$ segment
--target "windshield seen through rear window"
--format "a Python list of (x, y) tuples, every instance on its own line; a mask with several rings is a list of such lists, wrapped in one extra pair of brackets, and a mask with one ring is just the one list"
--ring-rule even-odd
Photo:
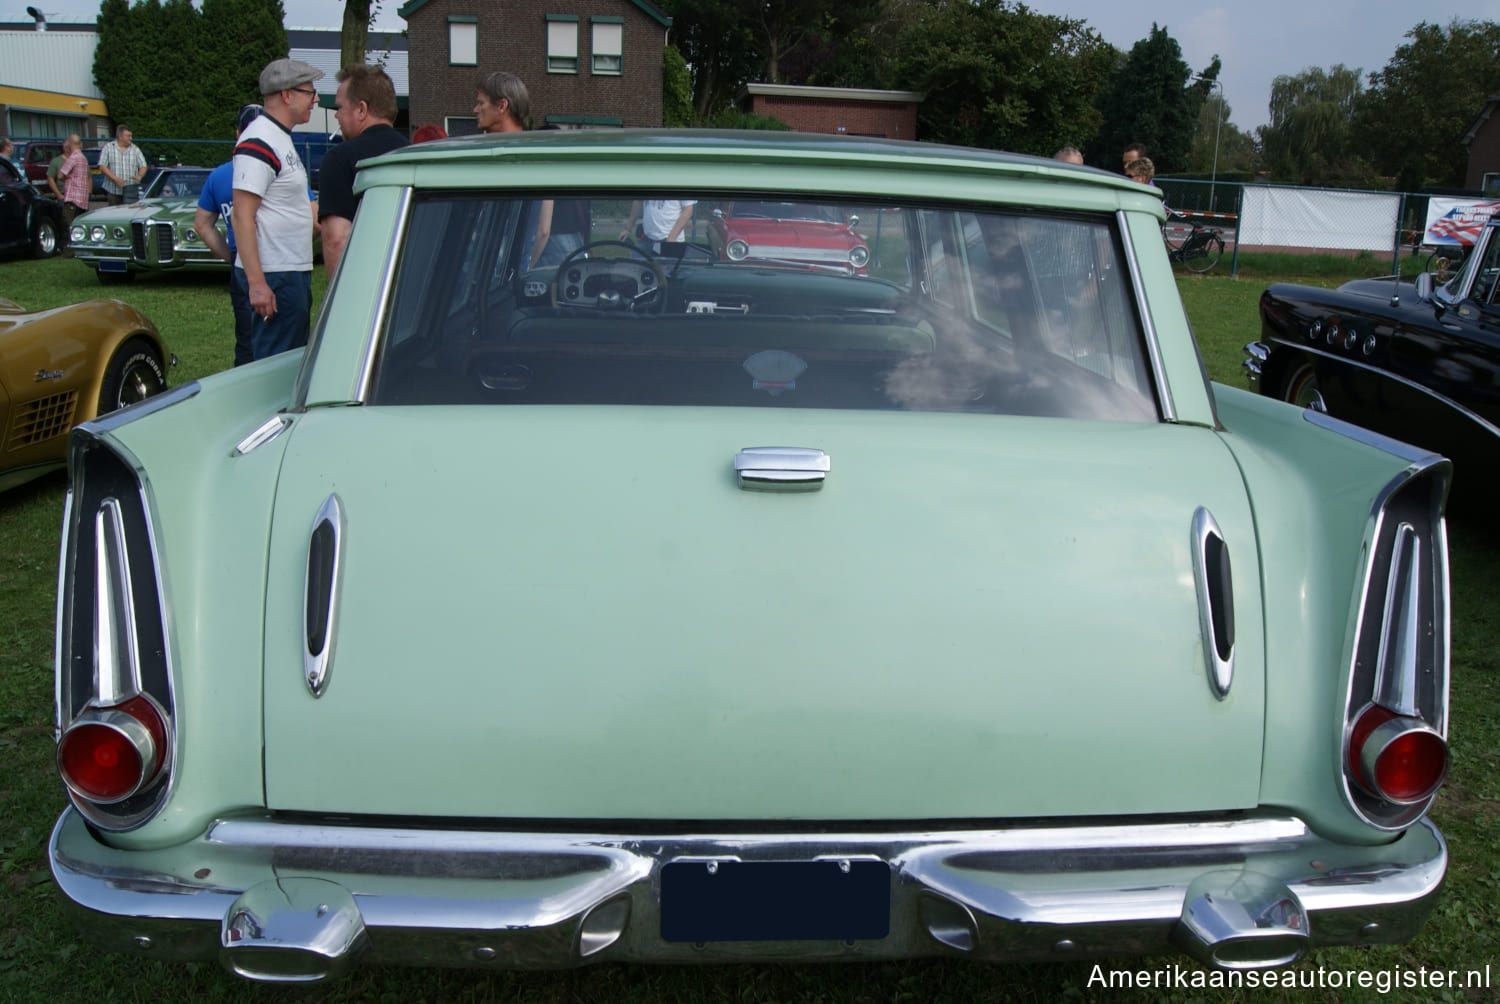
[(1142, 335), (1114, 219), (931, 206), (885, 206), (763, 195), (748, 200), (691, 194), (639, 200), (608, 192), (531, 199), (434, 193), (413, 203), (376, 361), (372, 404), (607, 404), (939, 410), (1141, 421), (1158, 418)]

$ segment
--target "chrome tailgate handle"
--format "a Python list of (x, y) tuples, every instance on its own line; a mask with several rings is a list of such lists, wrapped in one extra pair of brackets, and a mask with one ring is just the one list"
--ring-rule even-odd
[(791, 447), (753, 447), (740, 450), (733, 461), (741, 489), (759, 491), (814, 491), (820, 489), (831, 467), (831, 458), (821, 450)]

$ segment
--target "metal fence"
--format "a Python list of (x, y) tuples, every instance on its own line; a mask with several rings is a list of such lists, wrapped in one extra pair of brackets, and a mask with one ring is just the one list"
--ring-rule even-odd
[[(1434, 246), (1425, 240), (1431, 199), (1447, 197), (1429, 194), (1286, 186), (1218, 180), (1159, 178), (1155, 181), (1170, 208), (1216, 229), (1233, 250), (1231, 273), (1242, 249), (1341, 254), (1367, 252), (1390, 256), (1392, 273), (1399, 272), (1401, 255), (1432, 252)], [(1463, 248), (1450, 241), (1440, 246), (1459, 254)]]

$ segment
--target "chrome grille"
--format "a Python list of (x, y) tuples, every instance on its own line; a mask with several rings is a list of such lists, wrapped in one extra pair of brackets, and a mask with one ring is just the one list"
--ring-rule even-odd
[(131, 223), (132, 247), (132, 256), (136, 261), (146, 264), (155, 264), (161, 262), (172, 262), (174, 255), (174, 238), (173, 227), (170, 222), (136, 220)]
[(32, 445), (66, 433), (73, 426), (76, 401), (76, 392), (72, 390), (23, 403), (15, 410), (7, 440), (7, 448), (13, 450)]

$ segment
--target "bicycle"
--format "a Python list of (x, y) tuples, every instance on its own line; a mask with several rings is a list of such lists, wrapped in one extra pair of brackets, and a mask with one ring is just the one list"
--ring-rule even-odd
[(1185, 220), (1190, 228), (1185, 235), (1179, 227), (1163, 226), (1163, 238), (1170, 260), (1180, 263), (1191, 272), (1206, 273), (1214, 268), (1222, 256), (1224, 249), (1224, 241), (1216, 229), (1198, 223), (1182, 213), (1168, 210), (1168, 220)]

